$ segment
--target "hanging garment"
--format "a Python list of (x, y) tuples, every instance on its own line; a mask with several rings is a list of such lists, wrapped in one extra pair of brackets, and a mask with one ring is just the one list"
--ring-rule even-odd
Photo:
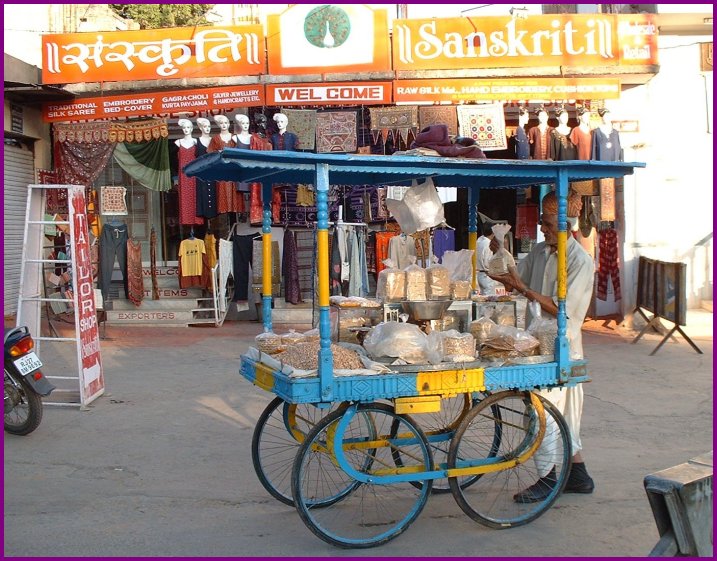
[(570, 134), (570, 140), (577, 149), (577, 159), (582, 160), (591, 160), (592, 134), (590, 130), (584, 130), (582, 127), (578, 126), (573, 128)]
[(611, 277), (614, 294), (614, 300), (617, 301), (621, 299), (621, 292), (619, 276), (619, 262), (618, 239), (617, 232), (613, 227), (599, 232), (599, 259), (597, 297), (602, 300), (607, 300), (608, 280)]
[(592, 159), (602, 161), (620, 161), (622, 156), (620, 140), (618, 130), (612, 129), (608, 135), (599, 127), (593, 130), (592, 137)]
[(614, 221), (616, 217), (615, 204), (615, 178), (603, 178), (598, 180), (599, 185), (600, 203), (600, 221)]
[(180, 224), (185, 225), (200, 225), (204, 223), (204, 218), (197, 216), (197, 187), (195, 178), (186, 176), (183, 171), (184, 167), (196, 159), (196, 145), (189, 148), (180, 145), (178, 153), (179, 178), (178, 181), (178, 193), (179, 215)]
[(338, 232), (339, 228), (334, 228), (334, 230), (331, 241), (330, 256), (330, 291), (331, 295), (342, 295), (341, 284), (341, 278), (342, 260), (339, 248), (339, 236)]
[[(216, 181), (217, 210), (219, 214), (233, 212), (237, 212), (241, 213), (245, 212), (244, 198), (241, 192), (238, 192), (235, 183), (230, 181)], [(210, 142), (207, 151), (212, 152), (220, 151), (226, 148), (234, 148), (236, 145), (233, 139), (225, 142), (220, 135), (215, 135)]]
[(552, 155), (552, 159), (556, 161), (573, 160), (577, 159), (577, 149), (570, 139), (570, 135), (563, 134), (552, 128), (550, 136), (550, 152)]
[(389, 257), (389, 244), (391, 239), (398, 235), (398, 232), (390, 232), (376, 232), (375, 238), (376, 240), (375, 248), (376, 270), (377, 276), (385, 267), (383, 261)]
[(414, 247), (417, 259), (416, 262), (426, 269), (431, 263), (432, 252), (431, 249), (431, 237), (429, 228), (415, 233), (410, 236), (414, 241)]
[(202, 272), (198, 275), (185, 275), (182, 266), (182, 260), (179, 261), (178, 270), (179, 285), (181, 289), (194, 288), (194, 287), (209, 290), (212, 288), (210, 268), (209, 269), (206, 254), (207, 253), (201, 253)]
[(523, 127), (520, 126), (516, 128), (516, 132), (514, 137), (515, 147), (515, 154), (517, 159), (528, 159), (530, 156), (530, 146), (527, 134)]
[(158, 300), (160, 296), (158, 285), (158, 281), (156, 263), (156, 256), (157, 238), (155, 229), (152, 226), (150, 236), (150, 270), (152, 289), (152, 300)]
[(357, 230), (357, 241), (359, 253), (359, 267), (361, 279), (361, 292), (360, 296), (364, 297), (368, 296), (370, 292), (367, 261), (367, 253), (366, 232), (362, 227)]
[(142, 265), (141, 242), (131, 239), (127, 241), (127, 265), (128, 287), (128, 298), (136, 307), (140, 306), (144, 296), (143, 276)]
[(206, 254), (206, 248), (203, 240), (189, 238), (182, 241), (179, 248), (179, 259), (183, 272), (183, 276), (201, 276), (203, 269), (203, 261), (202, 256)]
[(359, 249), (359, 240), (357, 235), (358, 231), (352, 228), (348, 233), (349, 261), (350, 272), (348, 282), (348, 296), (363, 296), (362, 291), (363, 276), (362, 273)]
[(233, 263), (234, 293), (232, 299), (233, 302), (248, 300), (249, 267), (253, 265), (253, 244), (256, 234), (242, 235), (235, 235), (232, 236), (233, 250)]
[(252, 226), (257, 226), (262, 224), (263, 220), (262, 186), (261, 183), (250, 183), (250, 212), (249, 221)]
[(275, 224), (281, 223), (282, 192), (282, 187), (273, 187), (272, 194), (271, 211), (272, 209), (272, 222)]
[(440, 262), (444, 253), (447, 251), (455, 251), (455, 231), (450, 229), (435, 229), (433, 235), (433, 254), (438, 257)]
[(316, 232), (313, 230), (294, 231), (296, 247), (297, 270), (299, 277), (299, 284), (301, 288), (301, 295), (302, 299), (312, 300), (313, 296), (313, 291), (316, 263), (316, 244), (315, 240)]
[(219, 264), (218, 270), (219, 278), (219, 308), (223, 313), (226, 309), (226, 288), (229, 275), (233, 275), (233, 243), (220, 237), (219, 242), (218, 260)]
[(314, 194), (306, 185), (299, 184), (297, 187), (296, 200), (297, 206), (310, 207), (314, 207), (316, 204)]
[(411, 257), (417, 257), (416, 253), (415, 242), (411, 237), (402, 234), (394, 237), (389, 242), (389, 256), (396, 268), (403, 270), (412, 263)]
[(127, 266), (127, 251), (128, 229), (126, 224), (113, 226), (106, 223), (103, 227), (100, 239), (100, 287), (104, 303), (110, 301), (109, 292), (114, 264), (116, 258), (119, 264), (119, 268), (123, 279), (125, 298), (129, 298), (128, 293)]
[(302, 302), (297, 256), (297, 247), (294, 232), (286, 228), (284, 232), (283, 244), (282, 269), (284, 275), (285, 301), (293, 304), (297, 304)]
[(349, 258), (349, 252), (347, 240), (347, 236), (348, 228), (344, 226), (337, 226), (335, 229), (337, 235), (338, 245), (341, 263), (341, 281), (344, 282), (349, 280), (350, 269)]
[[(208, 219), (218, 216), (217, 208), (216, 185), (215, 181), (205, 181), (195, 177), (196, 189), (196, 215)], [(199, 139), (196, 146), (196, 156), (198, 157), (207, 153), (207, 147), (202, 144), (201, 139)]]
[(216, 239), (214, 235), (210, 233), (207, 233), (204, 238), (205, 248), (207, 256), (207, 261), (210, 268), (213, 268), (216, 264), (218, 259), (217, 256), (217, 249)]
[(366, 245), (366, 263), (368, 272), (376, 274), (376, 232), (370, 231), (365, 234)]
[(528, 131), (528, 137), (531, 148), (531, 155), (533, 159), (540, 160), (548, 160), (552, 159), (551, 146), (550, 140), (552, 127), (547, 127), (543, 133), (537, 125)]

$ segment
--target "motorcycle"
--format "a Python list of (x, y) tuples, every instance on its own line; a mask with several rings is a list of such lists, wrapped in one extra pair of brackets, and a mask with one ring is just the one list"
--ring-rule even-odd
[(39, 426), (43, 413), (41, 396), (48, 396), (55, 388), (39, 370), (43, 365), (38, 356), (34, 351), (34, 342), (27, 327), (21, 326), (5, 330), (4, 343), (4, 430), (10, 434), (21, 435), (27, 435), (33, 431)]

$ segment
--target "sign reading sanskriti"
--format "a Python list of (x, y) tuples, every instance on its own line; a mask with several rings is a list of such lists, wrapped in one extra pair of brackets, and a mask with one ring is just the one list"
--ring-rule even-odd
[(246, 25), (227, 27), (191, 27), (134, 31), (80, 33), (43, 35), (42, 40), (43, 72), (43, 83), (47, 84), (185, 78), (245, 75), (258, 75), (265, 72), (264, 38), (262, 25)]
[(596, 67), (620, 65), (657, 65), (657, 25), (654, 16), (649, 14), (621, 15), (591, 14), (576, 15), (531, 16), (525, 20), (508, 17), (475, 17), (432, 19), (399, 19), (394, 22), (393, 41), (393, 70), (408, 70), (566, 66)]

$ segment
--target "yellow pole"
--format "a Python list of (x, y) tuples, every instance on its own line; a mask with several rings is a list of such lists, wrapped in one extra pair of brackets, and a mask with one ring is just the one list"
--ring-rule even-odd
[(262, 262), (263, 296), (266, 297), (272, 295), (272, 253), (271, 248), (272, 244), (271, 233), (264, 233), (262, 236), (262, 246), (263, 264)]
[(557, 294), (559, 299), (566, 299), (567, 287), (567, 231), (559, 231), (557, 236), (558, 248), (557, 246), (558, 269), (558, 283)]
[(328, 307), (330, 295), (329, 286), (328, 239), (328, 230), (317, 230), (318, 269), (319, 295), (319, 307)]

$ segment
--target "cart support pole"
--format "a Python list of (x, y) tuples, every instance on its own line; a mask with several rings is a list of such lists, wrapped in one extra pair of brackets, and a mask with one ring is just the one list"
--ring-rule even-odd
[(320, 382), (321, 401), (329, 401), (333, 400), (333, 359), (330, 347), (331, 343), (329, 304), (329, 290), (328, 219), (328, 203), (329, 175), (328, 164), (316, 163), (316, 178), (315, 183), (317, 195), (318, 226), (317, 235), (317, 248), (318, 252), (317, 261), (319, 288), (319, 317), (320, 347), (318, 361), (318, 370)]
[(570, 374), (569, 364), (570, 358), (569, 345), (567, 337), (566, 299), (567, 291), (567, 201), (569, 185), (567, 171), (559, 168), (556, 186), (558, 203), (558, 231), (557, 240), (558, 244), (557, 251), (558, 261), (557, 265), (558, 269), (557, 281), (558, 313), (557, 317), (558, 331), (556, 349), (556, 358), (559, 368), (560, 381), (567, 381)]
[(477, 286), (477, 256), (476, 252), (478, 223), (478, 214), (477, 207), (479, 200), (480, 187), (472, 186), (468, 191), (468, 204), (469, 208), (468, 219), (468, 249), (473, 251), (472, 260), (472, 288), (475, 290)]
[(262, 232), (262, 254), (263, 258), (262, 277), (263, 282), (262, 293), (262, 307), (263, 323), (265, 332), (270, 332), (272, 328), (271, 306), (272, 296), (272, 240), (271, 231), (272, 214), (271, 210), (272, 196), (272, 183), (262, 183), (262, 189), (263, 209)]

